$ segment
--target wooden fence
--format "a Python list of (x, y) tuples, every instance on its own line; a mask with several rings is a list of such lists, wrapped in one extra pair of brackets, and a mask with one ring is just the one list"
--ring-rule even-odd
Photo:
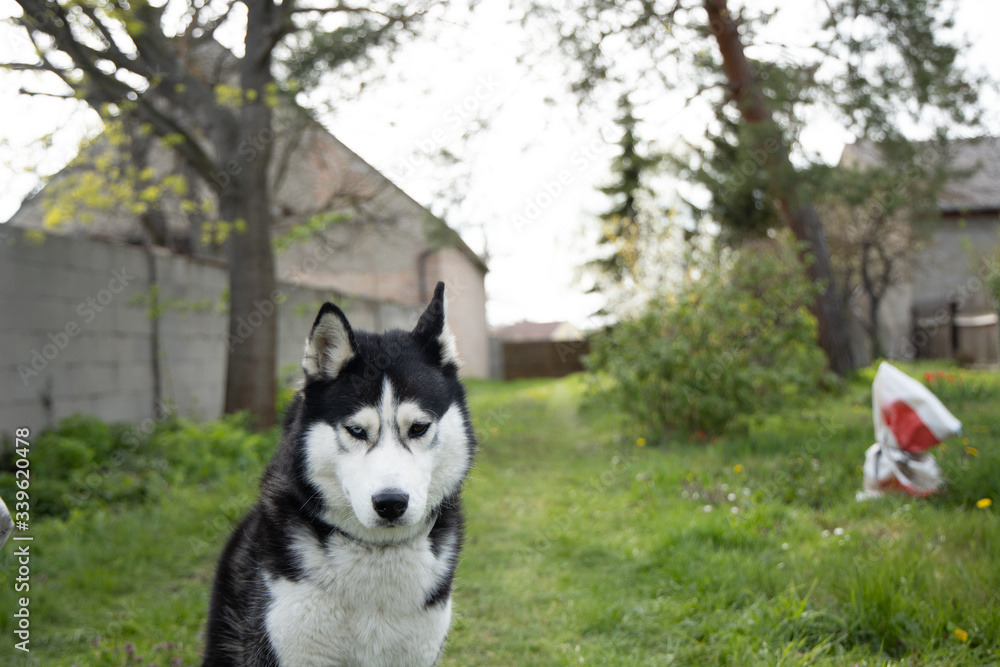
[(526, 342), (503, 342), (502, 346), (503, 364), (503, 380), (534, 377), (560, 377), (585, 369), (580, 358), (589, 353), (589, 342), (585, 340), (560, 342), (552, 341)]

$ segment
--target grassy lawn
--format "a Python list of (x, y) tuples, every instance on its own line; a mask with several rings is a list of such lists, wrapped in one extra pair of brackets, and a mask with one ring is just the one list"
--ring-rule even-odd
[[(965, 425), (965, 435), (934, 451), (950, 484), (944, 494), (924, 501), (900, 497), (857, 503), (863, 455), (872, 438), (869, 370), (838, 395), (817, 398), (812, 408), (757, 419), (745, 433), (712, 440), (685, 437), (655, 444), (594, 404), (580, 408), (584, 379), (469, 384), (482, 451), (465, 490), (468, 537), (455, 588), (455, 617), (443, 665), (980, 665), (1000, 663), (1000, 536), (998, 506), (979, 508), (982, 497), (1000, 502), (1000, 376), (956, 370), (951, 381), (938, 379), (933, 388)], [(31, 653), (13, 651), (14, 561), (10, 543), (0, 555), (0, 663), (49, 665), (197, 665), (214, 559), (241, 511), (251, 503), (266, 445), (239, 464), (163, 481), (154, 497), (124, 503), (90, 498), (32, 527)], [(201, 459), (213, 458), (213, 445), (190, 439), (184, 443)], [(0, 478), (0, 495), (11, 497), (10, 478)], [(933, 366), (904, 367), (918, 377)]]

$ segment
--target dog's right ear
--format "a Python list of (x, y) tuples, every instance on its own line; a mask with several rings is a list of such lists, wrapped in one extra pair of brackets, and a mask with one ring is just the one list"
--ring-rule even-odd
[(337, 377), (343, 368), (357, 353), (356, 339), (344, 313), (334, 304), (328, 302), (323, 305), (318, 314), (306, 343), (302, 366), (308, 379), (332, 380)]

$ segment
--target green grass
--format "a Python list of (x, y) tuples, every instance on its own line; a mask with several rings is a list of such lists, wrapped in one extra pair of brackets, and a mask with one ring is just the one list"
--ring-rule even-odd
[[(981, 497), (1000, 502), (1000, 375), (963, 371), (933, 388), (965, 425), (965, 435), (935, 452), (950, 484), (943, 494), (923, 501), (900, 497), (856, 503), (863, 453), (872, 440), (869, 370), (837, 395), (818, 397), (809, 409), (752, 420), (747, 432), (711, 440), (685, 437), (637, 446), (646, 434), (630, 431), (622, 418), (590, 405), (580, 410), (584, 379), (469, 384), (471, 401), (482, 449), (465, 491), (468, 536), (456, 582), (453, 627), (442, 665), (979, 665), (1000, 663), (1000, 536), (996, 514), (1000, 507), (977, 508)], [(11, 615), (0, 617), (2, 664), (100, 665), (197, 664), (214, 560), (239, 513), (252, 502), (256, 470), (245, 466), (239, 470), (176, 480), (149, 499), (82, 503), (64, 516), (38, 521), (32, 530), (31, 654), (14, 656)], [(0, 556), (0, 609), (13, 610), (11, 545)], [(906, 366), (917, 377), (933, 366)], [(5, 478), (0, 487), (5, 498), (11, 494)], [(212, 454), (188, 443), (202, 457)]]

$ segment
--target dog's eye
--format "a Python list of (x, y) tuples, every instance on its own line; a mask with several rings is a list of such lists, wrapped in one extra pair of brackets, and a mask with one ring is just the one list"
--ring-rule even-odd
[(346, 429), (351, 436), (360, 440), (367, 440), (367, 434), (364, 428), (357, 426), (346, 426)]
[(426, 434), (429, 428), (430, 424), (428, 423), (418, 423), (420, 422), (412, 424), (409, 430), (409, 438), (418, 438)]

